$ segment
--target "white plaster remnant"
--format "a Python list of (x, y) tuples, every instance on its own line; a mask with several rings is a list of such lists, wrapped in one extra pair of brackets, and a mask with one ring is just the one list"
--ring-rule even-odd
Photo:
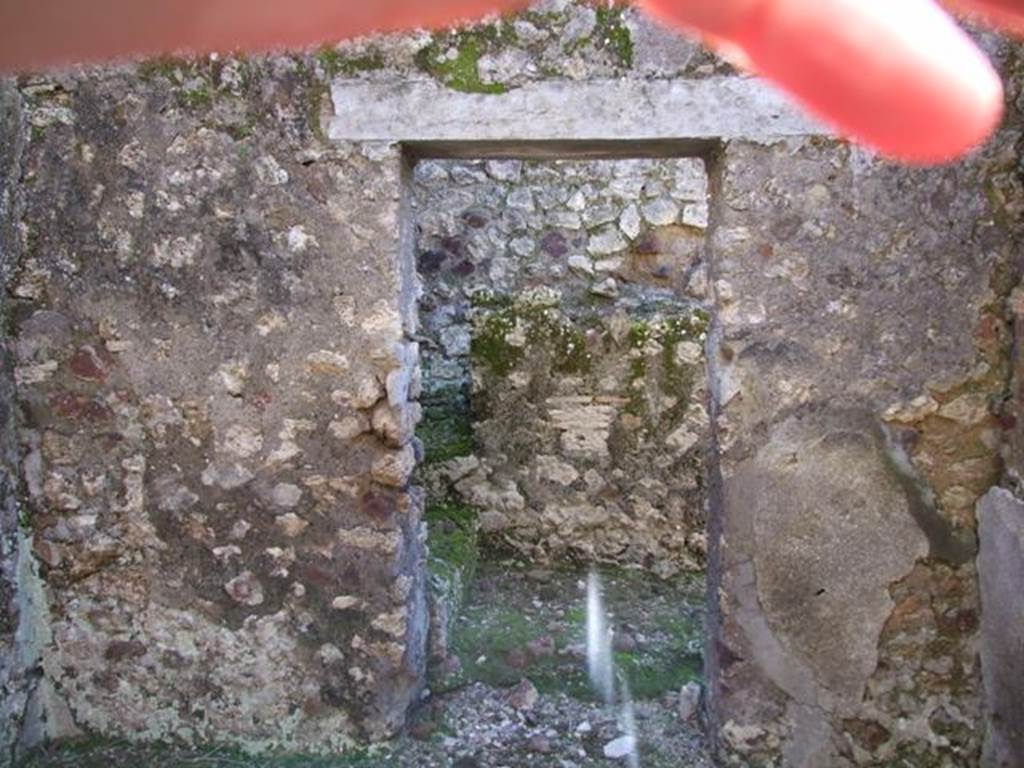
[(253, 168), (259, 181), (263, 184), (271, 186), (279, 186), (285, 184), (289, 181), (289, 174), (278, 162), (272, 155), (264, 155), (257, 159), (253, 164)]
[(154, 244), (153, 249), (152, 263), (158, 267), (169, 267), (176, 270), (194, 265), (203, 243), (202, 237), (198, 232), (188, 237), (181, 236), (170, 239), (166, 238)]
[(258, 428), (252, 425), (244, 424), (233, 424), (225, 431), (221, 447), (224, 451), (238, 457), (245, 458), (253, 456), (260, 451), (263, 445), (263, 438)]
[(214, 463), (208, 466), (201, 475), (201, 482), (207, 486), (216, 486), (226, 490), (233, 490), (243, 486), (253, 479), (254, 475), (252, 471), (242, 465), (235, 463), (225, 465)]
[(304, 227), (300, 224), (290, 228), (287, 233), (287, 242), (289, 250), (293, 253), (300, 254), (304, 252), (311, 246), (315, 246), (318, 244), (315, 237), (307, 233)]
[(248, 364), (243, 361), (234, 361), (220, 365), (218, 371), (218, 375), (222, 384), (229, 394), (236, 397), (241, 395), (244, 391), (245, 385), (249, 377), (249, 373)]
[(921, 420), (927, 416), (937, 413), (939, 409), (939, 403), (929, 394), (927, 393), (914, 398), (907, 403), (896, 403), (888, 407), (882, 414), (882, 418), (888, 421), (903, 423), (910, 423)]

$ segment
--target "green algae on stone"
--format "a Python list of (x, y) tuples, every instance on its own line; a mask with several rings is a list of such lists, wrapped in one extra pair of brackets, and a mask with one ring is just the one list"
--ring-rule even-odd
[(504, 375), (510, 373), (523, 358), (527, 349), (544, 348), (550, 352), (552, 370), (557, 373), (574, 374), (590, 371), (592, 361), (587, 348), (585, 335), (575, 323), (566, 317), (546, 300), (536, 300), (528, 297), (478, 316), (471, 342), (471, 355), (475, 363), (485, 365), (493, 374)]
[(475, 508), (462, 504), (447, 502), (429, 505), (424, 516), (428, 525), (428, 539), (432, 571), (439, 569), (444, 571), (454, 568), (460, 569), (463, 583), (467, 584), (472, 581), (479, 559), (477, 523), (478, 512)]
[[(544, 579), (531, 578), (531, 572), (504, 563), (481, 562), (478, 584), (487, 584), (486, 589), (476, 588), (452, 631), (452, 647), (461, 659), (464, 680), (509, 687), (527, 676), (541, 693), (562, 693), (586, 702), (596, 700), (586, 675), (584, 593), (577, 587), (586, 572), (571, 568), (551, 570)], [(627, 623), (639, 640), (628, 650), (616, 651), (616, 660), (637, 699), (655, 699), (701, 677), (703, 636), (704, 584), (701, 578), (662, 581), (643, 572), (602, 568), (606, 589), (606, 604), (614, 616), (613, 625), (618, 628)]]
[(472, 419), (465, 397), (459, 392), (446, 392), (431, 397), (423, 401), (423, 417), (415, 432), (424, 445), (425, 464), (436, 464), (473, 453), (474, 445)]
[[(416, 64), (423, 70), (454, 90), (470, 93), (492, 94), (496, 95), (507, 92), (507, 86), (501, 83), (487, 83), (482, 80), (479, 71), (479, 61), (485, 55), (515, 41), (513, 26), (504, 21), (500, 25), (491, 24), (459, 31), (441, 32), (435, 34), (431, 42), (416, 53)], [(456, 51), (453, 57), (448, 54), (452, 50)]]
[[(627, 339), (633, 355), (630, 364), (630, 379), (628, 412), (647, 421), (649, 430), (667, 431), (676, 425), (689, 407), (696, 376), (702, 371), (700, 366), (687, 366), (680, 363), (677, 356), (680, 343), (689, 342), (704, 345), (710, 316), (702, 309), (693, 309), (666, 317), (636, 320), (631, 327)], [(676, 399), (675, 405), (657, 419), (653, 418), (646, 400), (646, 378), (652, 374), (651, 365), (656, 359), (660, 364), (657, 374), (661, 390)]]
[(632, 68), (634, 59), (634, 45), (631, 33), (625, 22), (625, 12), (629, 7), (629, 3), (615, 3), (611, 5), (601, 5), (595, 8), (595, 24), (590, 34), (565, 44), (562, 49), (567, 56), (572, 56), (590, 46), (599, 50), (609, 51), (619, 67), (626, 69)]
[(363, 72), (376, 71), (384, 68), (386, 64), (384, 57), (378, 50), (359, 55), (349, 55), (335, 47), (327, 46), (319, 50), (314, 56), (328, 77), (340, 75), (351, 77)]
[(137, 743), (124, 740), (91, 737), (49, 744), (29, 752), (19, 764), (20, 768), (106, 768), (111, 765), (144, 766), (148, 768), (180, 768), (193, 765), (208, 768), (368, 768), (381, 765), (370, 750), (363, 747), (353, 747), (343, 754), (324, 756), (291, 753), (252, 755), (240, 749), (224, 747), (196, 749), (156, 743)]

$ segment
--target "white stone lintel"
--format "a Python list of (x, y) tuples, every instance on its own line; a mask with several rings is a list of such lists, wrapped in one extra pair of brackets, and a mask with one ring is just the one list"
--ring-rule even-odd
[(500, 95), (461, 93), (426, 79), (388, 82), (337, 80), (332, 85), (334, 112), (326, 124), (328, 137), (339, 141), (375, 141), (421, 143), (496, 142), (645, 142), (729, 139), (768, 141), (794, 136), (829, 135), (829, 131), (809, 117), (781, 93), (757, 78), (731, 76), (692, 80), (656, 80), (622, 79), (578, 82), (565, 80), (535, 82)]

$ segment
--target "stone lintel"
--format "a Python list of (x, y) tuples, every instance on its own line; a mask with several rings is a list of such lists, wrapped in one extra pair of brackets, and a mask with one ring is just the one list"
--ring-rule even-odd
[(358, 82), (337, 79), (332, 86), (334, 113), (327, 122), (327, 136), (338, 141), (393, 141), (433, 148), (443, 156), (459, 155), (457, 144), (475, 143), (490, 156), (521, 152), (541, 156), (575, 156), (577, 146), (593, 157), (629, 154), (623, 143), (639, 143), (633, 154), (660, 156), (699, 153), (701, 142), (735, 139), (770, 141), (792, 136), (825, 135), (829, 133), (780, 93), (759, 79), (732, 76), (692, 80), (649, 80), (627, 79), (582, 82), (561, 80), (535, 83), (499, 95), (462, 93), (430, 81)]

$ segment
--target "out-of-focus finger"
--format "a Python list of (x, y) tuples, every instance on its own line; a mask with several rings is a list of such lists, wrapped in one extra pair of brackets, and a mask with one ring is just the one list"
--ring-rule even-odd
[(1018, 34), (1024, 34), (1024, 0), (944, 0), (944, 5), (956, 11), (981, 17), (993, 25)]
[(310, 46), (378, 31), (446, 25), (491, 12), (505, 12), (525, 6), (525, 0), (289, 0), (71, 0), (1, 0), (0, 5), (0, 71), (28, 70), (116, 58), (176, 52), (207, 52), (217, 50), (257, 51)]
[(986, 58), (946, 12), (929, 0), (722, 0), (712, 13), (707, 10), (707, 0), (643, 0), (646, 7), (659, 16), (686, 29), (708, 32), (741, 49), (755, 71), (789, 91), (808, 109), (847, 136), (903, 161), (926, 164), (951, 160), (984, 141), (1000, 122), (1003, 100), (1000, 78)]

